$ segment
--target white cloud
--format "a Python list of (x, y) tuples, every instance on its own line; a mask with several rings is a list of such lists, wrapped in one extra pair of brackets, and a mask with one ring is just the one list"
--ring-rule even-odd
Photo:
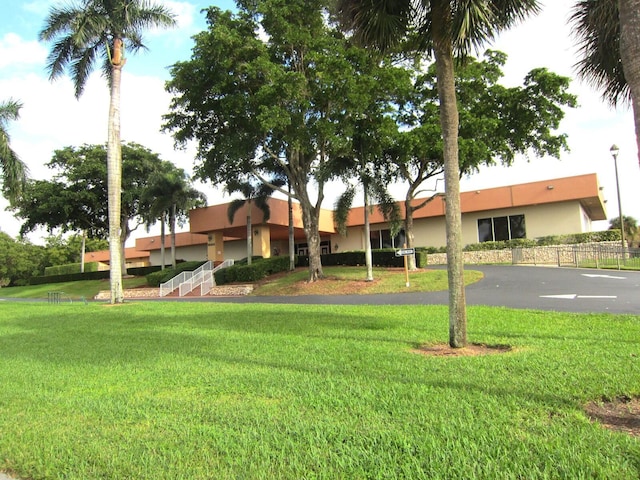
[(44, 64), (47, 56), (47, 49), (37, 41), (27, 41), (23, 39), (18, 35), (14, 33), (6, 33), (0, 40), (0, 69), (9, 68), (14, 68), (26, 65), (40, 65)]

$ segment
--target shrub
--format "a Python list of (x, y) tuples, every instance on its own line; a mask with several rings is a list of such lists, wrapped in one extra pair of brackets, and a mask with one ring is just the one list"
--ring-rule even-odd
[[(68, 264), (45, 267), (44, 272), (44, 276), (52, 276), (72, 274), (81, 273), (81, 263), (73, 263), (72, 264)], [(85, 273), (90, 272), (94, 272), (98, 271), (98, 262), (86, 262), (84, 268)]]
[[(365, 265), (365, 251), (349, 251), (344, 252), (321, 255), (321, 261), (323, 266), (356, 266)], [(374, 266), (387, 267), (400, 267), (404, 266), (404, 259), (395, 255), (396, 249), (376, 249), (372, 251), (372, 263)], [(416, 265), (420, 268), (427, 266), (427, 253), (437, 253), (429, 250), (438, 250), (432, 247), (431, 249), (419, 247), (415, 249), (416, 253)], [(298, 265), (305, 266), (309, 265), (307, 256), (298, 257)]]
[(203, 265), (207, 261), (188, 261), (177, 264), (176, 268), (170, 268), (151, 273), (146, 275), (147, 285), (151, 287), (159, 287), (163, 283), (168, 281), (177, 275), (184, 271), (192, 271)]
[(110, 271), (106, 270), (104, 271), (100, 271), (80, 273), (75, 273), (60, 275), (53, 275), (38, 277), (33, 277), (28, 280), (28, 285), (39, 285), (53, 283), (57, 283), (73, 281), (92, 280), (97, 280), (108, 279), (110, 275)]
[(241, 283), (254, 282), (272, 274), (289, 270), (289, 256), (279, 256), (264, 259), (260, 257), (253, 260), (251, 265), (240, 263), (234, 265), (217, 271), (215, 274), (216, 285), (222, 285), (232, 283)]

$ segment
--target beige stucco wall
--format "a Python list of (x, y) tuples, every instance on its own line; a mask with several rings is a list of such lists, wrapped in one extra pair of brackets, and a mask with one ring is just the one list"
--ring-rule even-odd
[(511, 215), (525, 214), (526, 237), (532, 239), (544, 236), (578, 233), (583, 232), (583, 211), (578, 201), (535, 206), (521, 207), (487, 211), (465, 214), (462, 218), (463, 244), (478, 243), (478, 232), (477, 223), (478, 219)]
[[(207, 245), (203, 244), (193, 246), (176, 248), (176, 260), (195, 261), (202, 261), (207, 260)], [(162, 259), (160, 250), (150, 252), (150, 259), (151, 265), (161, 265)], [(165, 261), (168, 266), (171, 262), (171, 248), (165, 248)]]
[[(544, 205), (512, 208), (469, 213), (462, 215), (462, 241), (463, 245), (478, 243), (478, 230), (477, 223), (478, 219), (484, 218), (523, 214), (525, 215), (526, 233), (528, 239), (551, 235), (569, 234), (590, 231), (590, 224), (584, 221), (584, 213), (578, 201)], [(445, 217), (414, 219), (415, 246), (430, 246), (439, 247), (446, 245)], [(331, 242), (335, 253), (335, 244), (339, 245), (338, 252), (364, 249), (364, 228), (360, 226), (348, 228), (346, 237), (336, 234), (332, 235)], [(370, 229), (389, 229), (388, 224), (373, 224)]]
[(242, 259), (247, 257), (247, 243), (245, 238), (240, 240), (229, 240), (224, 243), (224, 252), (225, 260), (229, 259), (238, 260)]

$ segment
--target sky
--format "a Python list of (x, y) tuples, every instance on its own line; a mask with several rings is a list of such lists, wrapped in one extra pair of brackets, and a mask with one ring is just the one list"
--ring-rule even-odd
[[(108, 90), (106, 82), (97, 70), (90, 78), (82, 96), (76, 101), (71, 81), (65, 76), (51, 82), (46, 71), (46, 61), (50, 45), (38, 42), (38, 34), (50, 9), (63, 0), (6, 1), (0, 19), (0, 101), (14, 99), (22, 102), (21, 118), (8, 126), (12, 147), (27, 164), (33, 179), (48, 179), (53, 173), (44, 165), (50, 161), (55, 150), (70, 146), (105, 143), (107, 135)], [(600, 93), (575, 78), (569, 90), (578, 96), (579, 107), (568, 111), (558, 130), (568, 135), (569, 152), (563, 152), (560, 158), (519, 157), (512, 167), (489, 167), (461, 180), (461, 191), (469, 191), (596, 172), (603, 190), (608, 219), (619, 216), (614, 164), (609, 148), (615, 143), (619, 148), (618, 169), (623, 214), (640, 220), (640, 175), (632, 112), (628, 107), (613, 109), (601, 100)], [(121, 133), (123, 140), (141, 144), (190, 173), (193, 169), (195, 149), (175, 150), (170, 134), (161, 132), (162, 115), (169, 111), (170, 97), (163, 85), (170, 78), (169, 67), (176, 62), (190, 60), (193, 35), (207, 28), (203, 8), (214, 5), (226, 10), (235, 6), (233, 0), (185, 1), (155, 0), (165, 5), (177, 15), (177, 29), (148, 31), (143, 39), (148, 50), (129, 56), (122, 78)], [(574, 78), (577, 50), (567, 20), (575, 0), (542, 0), (542, 12), (503, 34), (487, 47), (508, 53), (503, 85), (519, 86), (532, 68), (545, 67), (558, 74)], [(22, 222), (6, 209), (8, 202), (0, 197), (0, 230), (16, 238)], [(220, 190), (207, 183), (197, 183), (196, 187), (207, 195), (209, 205), (229, 201)], [(338, 184), (331, 184), (324, 208), (331, 208), (334, 198), (344, 189)], [(26, 236), (33, 243), (41, 243), (46, 232), (36, 231)], [(152, 234), (142, 228), (135, 232), (128, 245), (137, 237)], [(594, 230), (607, 229), (608, 221), (594, 224)], [(401, 186), (392, 189), (398, 199), (404, 198)]]

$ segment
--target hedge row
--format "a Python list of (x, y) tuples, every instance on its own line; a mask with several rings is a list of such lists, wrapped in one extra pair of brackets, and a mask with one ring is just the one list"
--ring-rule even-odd
[[(321, 261), (323, 266), (354, 266), (365, 265), (365, 251), (350, 251), (348, 252), (334, 253), (321, 255)], [(389, 267), (404, 267), (404, 259), (395, 255), (396, 250), (392, 249), (372, 250), (372, 263), (374, 266)], [(427, 253), (434, 253), (431, 249), (419, 248), (415, 248), (416, 264), (419, 268), (426, 266), (427, 262)], [(308, 266), (308, 256), (299, 257), (298, 264), (301, 266)]]
[(289, 270), (289, 256), (279, 256), (270, 258), (257, 258), (253, 260), (251, 265), (241, 263), (237, 263), (233, 266), (221, 269), (215, 272), (215, 280), (217, 285), (222, 285), (232, 283), (239, 283), (254, 282), (273, 274)]
[[(55, 276), (71, 274), (81, 273), (81, 263), (73, 263), (69, 264), (60, 265), (45, 267), (44, 272), (44, 276)], [(99, 262), (86, 262), (84, 266), (84, 272), (94, 272), (98, 271)]]
[[(514, 239), (506, 241), (502, 241), (486, 242), (471, 244), (464, 247), (464, 251), (481, 251), (507, 249), (519, 247), (525, 248), (539, 246), (549, 246), (573, 244), (592, 243), (614, 241), (619, 241), (621, 237), (619, 228), (606, 231), (578, 233), (574, 234), (558, 235), (540, 237), (536, 239)], [(443, 248), (442, 252), (446, 251)]]
[(59, 275), (53, 275), (29, 278), (28, 285), (39, 285), (53, 283), (58, 283), (74, 281), (91, 280), (98, 280), (107, 279), (110, 277), (110, 273), (109, 269), (104, 271), (100, 271)]

